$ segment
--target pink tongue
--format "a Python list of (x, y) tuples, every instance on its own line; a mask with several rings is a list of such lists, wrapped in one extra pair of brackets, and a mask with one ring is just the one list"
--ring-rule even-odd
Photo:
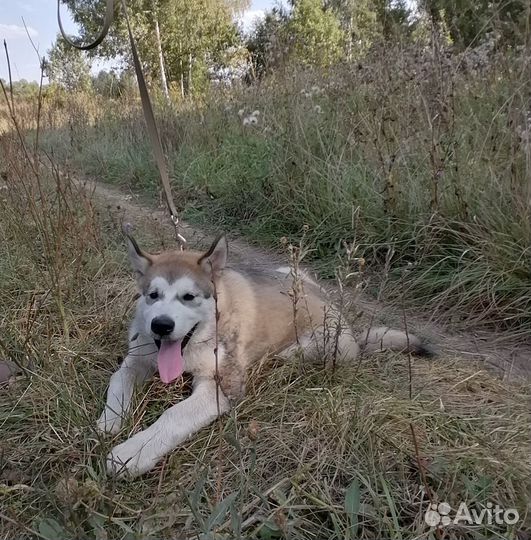
[(166, 384), (178, 378), (184, 372), (184, 363), (181, 350), (181, 340), (177, 341), (162, 341), (161, 344), (158, 355), (158, 369), (161, 380)]

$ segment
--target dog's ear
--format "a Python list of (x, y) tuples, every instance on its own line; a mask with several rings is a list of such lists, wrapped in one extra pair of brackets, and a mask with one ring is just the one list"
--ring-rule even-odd
[(200, 257), (198, 263), (202, 268), (208, 272), (212, 272), (215, 274), (220, 273), (225, 267), (228, 255), (228, 245), (227, 240), (224, 234), (220, 234), (216, 239), (206, 253)]
[(125, 233), (128, 249), (129, 259), (137, 280), (143, 277), (146, 272), (153, 261), (152, 260), (151, 255), (141, 249), (131, 233), (131, 226), (127, 224), (123, 226), (124, 235)]

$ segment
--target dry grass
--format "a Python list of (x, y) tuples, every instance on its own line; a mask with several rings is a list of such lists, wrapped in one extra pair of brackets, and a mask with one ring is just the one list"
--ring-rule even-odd
[[(371, 269), (388, 269), (384, 297), (394, 300), (407, 298), (411, 305), (424, 307), (454, 323), (517, 330), (524, 336), (531, 328), (530, 223), (531, 128), (527, 93), (529, 57), (527, 51), (473, 50), (459, 56), (436, 46), (429, 51), (417, 48), (376, 50), (359, 65), (344, 65), (327, 72), (292, 69), (280, 71), (250, 87), (214, 91), (202, 100), (158, 109), (160, 125), (179, 201), (187, 219), (227, 230), (236, 229), (263, 246), (278, 248), (280, 236), (298, 242), (303, 224), (309, 226), (307, 237), (314, 249), (311, 254), (323, 277), (332, 277), (343, 241), (355, 241)], [(79, 173), (145, 193), (158, 191), (158, 182), (138, 102), (78, 96), (60, 105), (56, 122), (51, 100), (44, 112), (53, 124), (42, 141), (48, 150)], [(243, 123), (258, 109), (255, 123)]]
[[(530, 424), (529, 386), (504, 383), (474, 365), (453, 357), (414, 361), (410, 381), (407, 357), (385, 353), (340, 370), (303, 369), (296, 359), (284, 365), (273, 359), (254, 369), (246, 399), (229, 415), (201, 433), (175, 452), (153, 472), (135, 481), (118, 482), (104, 475), (104, 457), (114, 441), (101, 437), (94, 429), (108, 379), (125, 350), (125, 328), (132, 304), (131, 282), (116, 235), (116, 219), (104, 205), (96, 205), (89, 194), (44, 166), (38, 167), (14, 136), (2, 137), (3, 184), (0, 193), (0, 354), (20, 364), (24, 372), (0, 390), (1, 462), (1, 538), (93, 539), (260, 538), (320, 539), (511, 538), (528, 529)], [(480, 509), (490, 502), (518, 509), (521, 517), (517, 526), (450, 527), (439, 533), (427, 528), (422, 519), (431, 499), (457, 506), (462, 501)], [(185, 382), (166, 387), (157, 381), (138, 394), (132, 416), (116, 441), (151, 423), (166, 406), (180, 399), (188, 390)]]

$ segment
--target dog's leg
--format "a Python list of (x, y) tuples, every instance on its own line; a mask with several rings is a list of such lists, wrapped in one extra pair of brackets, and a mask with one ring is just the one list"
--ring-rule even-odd
[(107, 473), (122, 475), (126, 473), (132, 476), (137, 476), (151, 470), (160, 459), (186, 440), (194, 433), (213, 422), (219, 415), (227, 412), (230, 408), (229, 402), (220, 389), (216, 390), (216, 381), (211, 378), (200, 378), (195, 382), (194, 391), (189, 398), (173, 406), (164, 412), (157, 421), (148, 428), (138, 433), (123, 443), (115, 447), (107, 457)]
[(116, 433), (120, 430), (123, 419), (129, 408), (135, 384), (140, 384), (153, 375), (156, 369), (156, 359), (157, 349), (153, 340), (142, 336), (138, 336), (135, 340), (131, 341), (128, 354), (119, 368), (111, 377), (107, 396), (107, 400), (105, 408), (97, 422), (97, 427), (100, 431), (108, 433)]
[(350, 329), (345, 328), (338, 332), (336, 329), (325, 330), (322, 326), (313, 331), (300, 336), (299, 341), (288, 347), (280, 353), (280, 357), (287, 358), (297, 354), (301, 354), (305, 361), (324, 364), (330, 361), (334, 360), (338, 363), (355, 360), (359, 353), (360, 348)]
[(390, 350), (400, 352), (409, 352), (415, 355), (429, 357), (433, 357), (435, 353), (432, 348), (415, 335), (386, 327), (376, 327), (364, 332), (360, 339), (360, 344), (364, 353), (368, 354), (385, 350)]

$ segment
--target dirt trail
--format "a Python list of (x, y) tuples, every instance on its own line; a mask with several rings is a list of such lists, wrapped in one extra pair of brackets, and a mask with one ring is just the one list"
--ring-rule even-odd
[[(465, 331), (453, 329), (449, 326), (430, 321), (429, 314), (407, 312), (407, 321), (409, 330), (428, 339), (437, 351), (448, 356), (456, 356), (477, 363), (479, 368), (483, 367), (496, 371), (503, 379), (531, 378), (531, 342), (516, 341), (510, 333), (490, 332), (483, 330), (473, 330)], [(107, 185), (88, 181), (83, 184), (93, 193), (99, 205), (104, 206), (114, 215), (118, 214), (121, 220), (130, 221), (138, 232), (152, 238), (157, 244), (168, 247), (175, 247), (175, 242), (171, 225), (165, 210), (155, 207), (146, 200)], [(251, 246), (240, 238), (235, 238), (232, 234), (229, 242), (231, 259), (258, 267), (286, 265), (286, 260), (279, 255)], [(358, 308), (376, 321), (399, 328), (403, 327), (403, 313), (400, 307), (382, 304), (364, 295), (359, 295), (356, 300)], [(213, 239), (212, 235), (183, 222), (181, 231), (187, 239), (191, 247), (204, 247)]]

